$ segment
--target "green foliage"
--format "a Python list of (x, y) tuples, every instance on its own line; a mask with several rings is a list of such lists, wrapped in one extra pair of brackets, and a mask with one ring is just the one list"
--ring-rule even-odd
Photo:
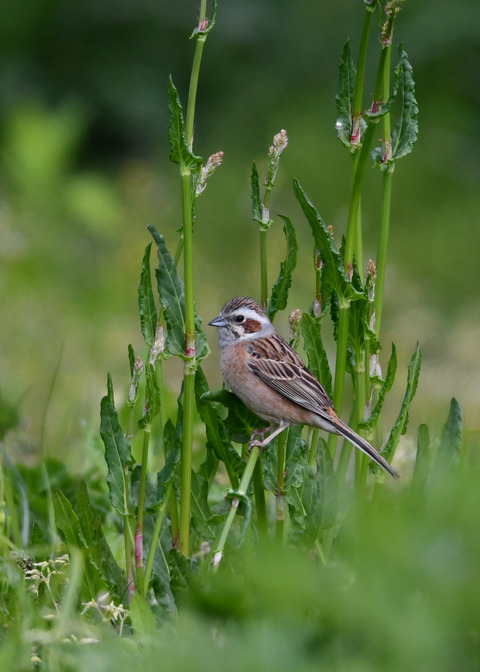
[(310, 370), (318, 379), (322, 384), (329, 396), (332, 396), (332, 377), (327, 355), (321, 339), (321, 331), (320, 320), (305, 312), (302, 316), (301, 325), (304, 347), (308, 360), (308, 366)]
[(125, 516), (129, 514), (130, 505), (129, 501), (128, 484), (126, 471), (132, 462), (130, 447), (120, 425), (114, 403), (113, 390), (113, 383), (109, 375), (107, 384), (108, 390), (107, 394), (101, 401), (101, 418), (100, 433), (105, 446), (105, 459), (108, 467), (107, 480), (112, 505), (120, 515)]
[[(185, 359), (185, 291), (184, 286), (177, 273), (176, 264), (165, 243), (164, 237), (157, 232), (153, 226), (149, 225), (149, 229), (157, 246), (159, 264), (156, 270), (157, 283), (159, 299), (167, 327), (166, 356), (178, 356)], [(200, 328), (201, 319), (195, 316), (196, 333), (196, 358), (199, 362), (208, 355), (210, 351), (204, 332)]]
[(191, 172), (195, 173), (200, 170), (202, 163), (201, 158), (193, 154), (186, 141), (185, 126), (182, 108), (178, 93), (170, 76), (168, 81), (169, 99), (169, 107), (171, 114), (169, 129), (170, 155), (170, 160), (179, 165), (181, 173)]
[[(196, 84), (203, 45), (215, 22), (216, 3), (209, 23), (203, 1), (198, 26), (193, 33), (196, 45), (186, 120), (171, 77), (168, 86), (170, 159), (180, 167), (183, 221), (176, 257), (171, 254), (162, 235), (149, 225), (157, 250), (156, 293), (151, 282), (151, 242), (144, 251), (138, 289), (138, 306), (146, 363), (129, 346), (130, 390), (124, 407), (116, 408), (111, 375), (99, 412), (106, 467), (106, 478), (78, 478), (43, 462), (41, 485), (30, 467), (19, 471), (2, 458), (0, 503), (1, 627), (0, 665), (8, 669), (126, 669), (140, 662), (145, 669), (169, 668), (252, 669), (452, 669), (453, 664), (472, 670), (480, 658), (477, 634), (479, 614), (475, 560), (480, 549), (476, 512), (479, 504), (478, 465), (462, 444), (463, 416), (455, 398), (439, 441), (432, 440), (425, 424), (418, 429), (417, 453), (411, 482), (405, 466), (397, 491), (384, 486), (386, 477), (374, 467), (368, 482), (366, 463), (358, 462), (353, 489), (336, 457), (336, 446), (299, 426), (290, 426), (261, 452), (251, 438), (266, 431), (264, 424), (228, 390), (211, 390), (200, 363), (210, 352), (193, 299), (193, 213), (202, 160), (192, 152)], [(342, 55), (337, 100), (339, 137), (352, 151), (364, 141), (365, 145), (353, 161), (352, 212), (346, 242), (341, 247), (296, 179), (293, 190), (314, 238), (315, 301), (311, 312), (294, 313), (294, 344), (301, 342), (310, 368), (331, 396), (343, 402), (343, 375), (351, 375), (354, 393), (352, 424), (371, 438), (381, 425), (383, 409), (398, 370), (394, 345), (384, 379), (381, 374), (379, 329), (375, 325), (375, 264), (361, 268), (360, 190), (374, 122), (385, 121), (401, 98), (401, 116), (392, 135), (392, 156), (380, 160), (388, 166), (411, 150), (417, 134), (417, 109), (411, 68), (403, 49), (389, 100), (371, 111), (353, 139), (358, 88), (357, 74), (348, 43)], [(262, 302), (271, 320), (286, 307), (299, 252), (295, 227), (290, 217), (282, 216), (287, 251), (267, 302), (267, 234), (272, 226), (269, 203), (278, 161), (288, 139), (281, 131), (262, 200), (256, 164), (251, 179), (254, 220), (260, 225)], [(382, 454), (391, 460), (406, 429), (420, 374), (421, 352), (418, 344), (408, 367), (405, 395)], [(183, 361), (184, 377), (174, 413), (167, 408), (163, 365), (174, 356)], [(337, 351), (335, 382), (321, 336), (327, 319), (331, 318)], [(0, 418), (0, 439), (19, 421), (9, 408)], [(379, 82), (388, 62), (382, 50)], [(140, 465), (133, 464), (141, 445)], [(128, 412), (128, 431), (122, 425)], [(371, 15), (376, 2), (365, 8)]]
[(333, 240), (331, 234), (320, 215), (303, 190), (298, 181), (294, 179), (293, 183), (295, 195), (300, 204), (310, 226), (315, 243), (323, 261), (322, 272), (323, 291), (328, 295), (333, 291), (338, 298), (340, 307), (348, 307), (350, 302), (361, 298), (362, 294), (353, 285), (349, 279), (344, 267), (344, 261)]

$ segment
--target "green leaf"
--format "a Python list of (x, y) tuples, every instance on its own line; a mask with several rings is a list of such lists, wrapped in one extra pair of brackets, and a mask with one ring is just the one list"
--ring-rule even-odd
[(148, 346), (151, 347), (155, 339), (157, 325), (158, 319), (151, 282), (150, 257), (152, 243), (148, 243), (144, 253), (140, 283), (138, 289), (138, 302), (142, 334)]
[(171, 589), (175, 597), (176, 602), (179, 603), (185, 595), (192, 578), (192, 569), (190, 561), (177, 549), (171, 549), (168, 554), (168, 559), (170, 574), (170, 583)]
[(135, 635), (145, 639), (145, 641), (153, 641), (158, 635), (155, 617), (145, 599), (139, 593), (133, 593), (131, 601), (129, 611), (132, 625)]
[[(285, 471), (284, 488), (285, 494), (291, 487), (299, 487), (302, 482), (303, 478), (302, 458), (304, 458), (306, 451), (306, 446), (305, 442), (301, 436), (302, 429), (302, 425), (291, 425), (285, 432), (285, 438), (286, 442), (285, 451)], [(264, 477), (264, 483), (267, 490), (276, 493), (278, 489), (278, 450), (274, 449), (272, 441), (272, 448), (264, 452), (262, 462)]]
[(191, 504), (192, 524), (195, 531), (199, 536), (205, 539), (213, 540), (216, 535), (216, 524), (224, 520), (224, 516), (217, 516), (212, 513), (208, 500), (208, 484), (207, 479), (200, 474), (192, 470)]
[[(409, 409), (416, 392), (420, 372), (421, 362), (421, 351), (418, 344), (413, 354), (408, 368), (406, 389), (400, 411), (394, 426), (391, 431), (382, 455), (389, 463), (393, 457), (401, 435), (405, 433), (408, 425), (409, 415)], [(372, 464), (369, 469), (377, 473), (381, 468), (376, 465)]]
[(463, 423), (461, 407), (456, 399), (452, 398), (448, 417), (444, 426), (433, 469), (436, 474), (440, 473), (443, 474), (456, 468), (460, 462)]
[(345, 308), (349, 306), (351, 301), (362, 298), (363, 294), (357, 291), (349, 280), (343, 264), (343, 259), (332, 238), (329, 231), (318, 212), (308, 198), (296, 179), (293, 180), (294, 190), (297, 199), (301, 206), (311, 228), (312, 232), (317, 248), (320, 252), (323, 262), (322, 273), (326, 283), (336, 294), (341, 308)]
[(71, 545), (82, 550), (86, 545), (80, 530), (80, 525), (78, 517), (74, 511), (70, 502), (60, 490), (53, 491), (53, 500), (55, 515), (55, 520), (57, 527), (61, 533), (67, 545)]
[(325, 439), (320, 439), (318, 445), (316, 458), (317, 472), (317, 480), (319, 484), (320, 492), (320, 496), (318, 502), (315, 506), (311, 518), (314, 523), (314, 532), (316, 526), (316, 533), (318, 536), (318, 531), (327, 529), (335, 524), (337, 513), (337, 500), (338, 490), (336, 476), (332, 457)]
[(400, 89), (402, 97), (402, 107), (400, 117), (396, 124), (392, 134), (392, 159), (395, 160), (404, 156), (411, 152), (418, 135), (418, 106), (415, 95), (415, 84), (413, 78), (413, 72), (406, 53), (400, 45), (400, 56), (401, 60), (395, 70), (395, 81), (399, 81), (398, 85)]
[(162, 504), (168, 491), (167, 487), (174, 477), (176, 468), (180, 458), (182, 442), (183, 428), (183, 408), (179, 397), (178, 403), (177, 420), (175, 428), (170, 420), (167, 421), (164, 431), (164, 440), (167, 447), (168, 451), (164, 466), (157, 474), (156, 509)]
[(169, 109), (171, 113), (169, 128), (170, 156), (171, 161), (179, 165), (181, 174), (185, 174), (189, 172), (198, 173), (201, 169), (202, 163), (202, 159), (194, 154), (188, 146), (186, 140), (183, 113), (178, 94), (170, 75), (168, 81), (169, 103)]
[(184, 356), (185, 329), (184, 312), (185, 303), (184, 286), (177, 273), (176, 264), (165, 243), (164, 237), (157, 232), (150, 224), (148, 227), (157, 245), (157, 252), (159, 263), (156, 273), (159, 300), (162, 307), (167, 327), (166, 351), (169, 355)]
[(336, 127), (337, 136), (341, 141), (349, 150), (354, 151), (359, 145), (362, 133), (366, 126), (365, 121), (361, 117), (359, 121), (360, 126), (358, 138), (352, 143), (352, 124), (354, 109), (354, 102), (356, 75), (356, 70), (354, 62), (351, 56), (349, 40), (347, 40), (341, 55), (339, 70), (339, 79), (336, 97), (337, 116)]
[(135, 359), (136, 359), (134, 350), (132, 345), (130, 343), (128, 346), (128, 354), (129, 362), (130, 374), (131, 378), (133, 377), (135, 364)]
[[(85, 554), (87, 547), (81, 531), (79, 519), (74, 510), (70, 502), (60, 490), (53, 491), (53, 501), (56, 525), (67, 546), (79, 549)], [(84, 571), (85, 580), (84, 591), (84, 595), (88, 595), (89, 599), (94, 599), (100, 590), (105, 590), (105, 587), (100, 578), (99, 572), (90, 564), (84, 564)]]
[(266, 218), (266, 213), (264, 209), (260, 194), (259, 175), (255, 163), (252, 164), (251, 187), (252, 209), (253, 220), (257, 222), (261, 231), (267, 231), (273, 223), (273, 220)]
[(105, 538), (101, 525), (101, 519), (90, 503), (86, 484), (83, 480), (79, 485), (77, 493), (77, 510), (81, 533), (89, 553), (89, 560), (98, 571), (109, 590), (110, 594), (122, 600), (125, 593), (126, 587), (126, 579), (125, 574), (117, 563)]
[(416, 492), (421, 493), (425, 492), (425, 487), (430, 469), (431, 459), (429, 428), (424, 424), (419, 426), (417, 434), (417, 448), (416, 459), (411, 482), (411, 489)]
[(148, 363), (145, 365), (146, 385), (146, 402), (142, 418), (138, 422), (138, 427), (143, 428), (150, 424), (154, 418), (158, 415), (160, 408), (160, 391), (156, 375), (155, 365)]
[(334, 525), (337, 513), (337, 483), (332, 459), (326, 442), (322, 438), (318, 444), (316, 459), (316, 473), (306, 460), (302, 458), (303, 477), (299, 486), (291, 489), (286, 494), (286, 499), (289, 509), (291, 523), (295, 533), (301, 535), (309, 546), (318, 538), (319, 533)]
[(128, 496), (128, 489), (126, 471), (132, 461), (130, 446), (121, 428), (114, 403), (112, 381), (109, 373), (107, 383), (108, 392), (101, 402), (101, 417), (100, 432), (105, 448), (105, 458), (107, 465), (107, 479), (111, 503), (120, 515), (129, 515)]
[(412, 150), (418, 135), (418, 106), (415, 95), (415, 84), (413, 78), (412, 69), (405, 51), (399, 46), (400, 60), (394, 71), (394, 81), (391, 95), (389, 101), (382, 108), (382, 114), (389, 113), (398, 97), (402, 98), (400, 116), (391, 134), (391, 144), (388, 153), (383, 145), (375, 148), (371, 153), (373, 164), (383, 170), (391, 170), (395, 160), (409, 154)]
[(217, 458), (224, 463), (233, 489), (237, 489), (239, 484), (238, 476), (242, 474), (244, 469), (244, 464), (231, 442), (226, 433), (225, 426), (212, 402), (208, 402), (205, 396), (209, 391), (207, 382), (203, 372), (199, 366), (196, 373), (195, 384), (195, 391), (197, 403), (197, 408), (201, 418), (206, 427), (207, 443), (207, 451), (213, 451)]
[(287, 253), (285, 261), (281, 261), (279, 275), (273, 287), (270, 301), (268, 306), (267, 313), (270, 320), (273, 321), (275, 314), (280, 310), (285, 310), (288, 299), (288, 295), (292, 280), (292, 274), (296, 267), (298, 246), (297, 244), (295, 230), (289, 218), (281, 215), (281, 217), (284, 221), (284, 226), (283, 228), (287, 243)]
[(321, 339), (321, 324), (320, 319), (313, 317), (307, 313), (303, 313), (301, 321), (301, 331), (304, 343), (304, 349), (308, 359), (308, 367), (310, 370), (321, 383), (330, 397), (332, 394), (332, 376), (328, 362), (328, 358)]
[(216, 402), (220, 403), (229, 410), (228, 416), (224, 422), (227, 433), (232, 436), (233, 440), (238, 443), (245, 443), (249, 441), (253, 428), (266, 426), (266, 423), (262, 421), (251, 411), (232, 393), (224, 389), (210, 391), (203, 394), (202, 401)]
[(372, 435), (377, 425), (387, 392), (389, 392), (393, 384), (397, 368), (397, 359), (395, 346), (392, 342), (392, 349), (390, 358), (387, 367), (387, 371), (382, 385), (379, 390), (376, 404), (368, 421), (359, 423), (359, 428), (364, 429), (367, 435)]
[[(156, 272), (159, 300), (162, 307), (167, 327), (166, 350), (166, 355), (175, 355), (185, 359), (184, 349), (185, 345), (185, 295), (184, 286), (178, 275), (174, 258), (170, 253), (165, 243), (164, 237), (158, 233), (152, 225), (147, 225), (157, 245), (159, 264)], [(200, 361), (211, 353), (204, 332), (200, 329), (201, 319), (195, 314), (196, 342), (196, 361)]]

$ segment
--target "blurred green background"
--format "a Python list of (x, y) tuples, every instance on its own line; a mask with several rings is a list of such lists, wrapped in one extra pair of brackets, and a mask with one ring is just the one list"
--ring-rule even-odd
[[(157, 1), (89, 0), (77, 4), (66, 0), (4, 2), (0, 11), (0, 398), (2, 423), (10, 406), (20, 403), (21, 425), (12, 445), (26, 457), (36, 455), (42, 440), (49, 454), (68, 455), (81, 467), (86, 435), (97, 435), (99, 401), (104, 392), (107, 371), (111, 371), (120, 394), (128, 380), (127, 344), (142, 347), (136, 305), (142, 253), (150, 238), (145, 226), (152, 222), (175, 250), (181, 217), (178, 171), (168, 160), (166, 82), (170, 72), (185, 103), (194, 44), (188, 39), (196, 23), (198, 0)], [(233, 294), (258, 295), (257, 230), (251, 220), (250, 171), (254, 159), (262, 176), (272, 135), (285, 127), (291, 140), (283, 158), (272, 200), (272, 212), (290, 215), (297, 228), (300, 256), (289, 308), (307, 309), (314, 295), (311, 234), (292, 195), (291, 178), (296, 176), (338, 238), (345, 229), (349, 192), (350, 158), (335, 136), (335, 97), (340, 53), (347, 37), (356, 55), (364, 13), (361, 0), (318, 1), (300, 0), (220, 0), (216, 27), (207, 40), (201, 72), (195, 131), (195, 151), (204, 157), (223, 149), (225, 160), (198, 203), (195, 230), (195, 277), (198, 312), (207, 322)], [(398, 162), (394, 182), (390, 251), (382, 340), (387, 356), (393, 339), (399, 349), (399, 373), (389, 412), (394, 416), (403, 393), (406, 366), (418, 339), (424, 352), (423, 372), (411, 416), (410, 442), (420, 421), (439, 427), (446, 416), (450, 397), (455, 395), (463, 408), (469, 437), (478, 436), (480, 393), (480, 313), (478, 257), (480, 246), (480, 140), (479, 123), (480, 71), (480, 3), (472, 1), (408, 0), (397, 20), (395, 44), (403, 43), (413, 66), (420, 111), (420, 135), (412, 155)], [(380, 175), (368, 171), (364, 204), (367, 256), (375, 256), (380, 207)], [(270, 236), (272, 282), (285, 249), (278, 219)], [(215, 334), (206, 328), (214, 353), (204, 364), (211, 386), (220, 385)], [(378, 54), (375, 31), (371, 41), (367, 95), (371, 92)], [(172, 387), (177, 390), (181, 367), (170, 361), (165, 372)], [(278, 320), (281, 331), (287, 332), (286, 318)]]

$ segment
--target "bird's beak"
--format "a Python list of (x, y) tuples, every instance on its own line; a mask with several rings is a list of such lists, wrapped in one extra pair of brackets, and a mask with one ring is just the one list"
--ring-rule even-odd
[(222, 316), (219, 316), (214, 319), (208, 323), (210, 325), (216, 327), (226, 327), (227, 323)]

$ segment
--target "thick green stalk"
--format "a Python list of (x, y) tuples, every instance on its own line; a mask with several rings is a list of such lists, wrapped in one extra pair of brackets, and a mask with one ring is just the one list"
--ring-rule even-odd
[[(184, 256), (185, 314), (185, 364), (183, 398), (184, 414), (181, 460), (180, 517), (179, 538), (181, 552), (188, 557), (190, 553), (191, 478), (194, 406), (195, 402), (194, 388), (196, 357), (194, 307), (193, 257), (193, 190), (191, 170), (183, 168), (182, 175), (182, 201)], [(193, 135), (196, 99), (201, 60), (206, 35), (197, 35), (189, 89), (185, 129), (187, 145), (191, 148), (193, 143)], [(204, 21), (206, 13), (206, 0), (201, 1), (199, 22)]]
[(368, 42), (373, 14), (372, 8), (366, 7), (359, 49), (357, 64), (357, 72), (356, 77), (353, 110), (353, 115), (358, 116), (362, 111), (363, 89), (365, 74), (365, 68)]
[[(213, 555), (212, 566), (216, 570), (222, 558), (225, 545), (230, 529), (240, 502), (240, 497), (233, 497), (232, 500), (230, 510), (215, 551)], [(253, 446), (249, 456), (238, 490), (235, 492), (240, 496), (246, 495), (260, 452), (259, 446)]]
[[(360, 131), (360, 123), (362, 112), (364, 80), (368, 41), (373, 15), (373, 10), (368, 6), (365, 12), (362, 32), (358, 55), (353, 108), (352, 119), (352, 131), (356, 130), (359, 137)], [(360, 200), (359, 199), (357, 211), (355, 214), (356, 223), (354, 229), (354, 249), (361, 278), (363, 275), (363, 249)], [(352, 156), (352, 185), (356, 174), (359, 154), (359, 153), (357, 149)]]
[(377, 255), (377, 278), (375, 292), (375, 330), (378, 337), (381, 324), (383, 305), (383, 299), (386, 269), (386, 263), (389, 233), (392, 184), (393, 173), (387, 170), (384, 176), (382, 210), (382, 218)]
[[(375, 330), (378, 338), (380, 331), (382, 314), (384, 285), (385, 281), (387, 252), (389, 233), (391, 202), (393, 171), (393, 166), (392, 169), (387, 169), (384, 174), (381, 226), (377, 254), (377, 275), (375, 293)], [(391, 45), (385, 48), (385, 57), (383, 83), (383, 93), (384, 101), (388, 99), (390, 92), (390, 75)], [(390, 114), (386, 113), (382, 119), (383, 127), (384, 150), (386, 156), (390, 150), (391, 144)]]
[[(369, 156), (372, 142), (377, 124), (374, 120), (370, 120), (363, 137), (353, 180), (348, 216), (344, 260), (345, 267), (348, 272), (352, 265), (355, 247), (357, 222), (359, 217), (361, 193), (365, 171)], [(342, 405), (348, 340), (348, 327), (349, 313), (348, 309), (341, 309), (339, 319), (336, 364), (334, 396), (333, 400), (336, 409), (339, 413)], [(381, 97), (385, 67), (386, 50), (382, 49), (380, 58), (374, 97), (375, 105)], [(332, 455), (335, 451), (336, 437), (332, 436), (329, 440), (329, 445)], [(351, 448), (343, 447), (344, 456), (341, 460), (342, 465), (351, 452)]]

